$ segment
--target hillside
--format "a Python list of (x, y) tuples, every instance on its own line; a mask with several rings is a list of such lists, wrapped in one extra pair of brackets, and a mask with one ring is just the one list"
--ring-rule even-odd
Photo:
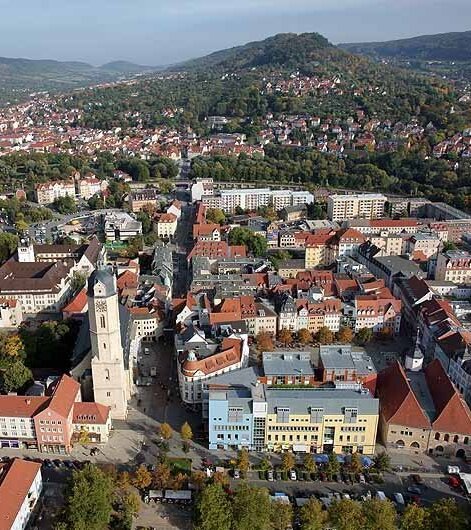
[(340, 44), (339, 47), (352, 53), (364, 55), (377, 58), (387, 58), (421, 60), (432, 61), (471, 61), (471, 31), (427, 35), (404, 39), (381, 42), (352, 43)]
[(287, 33), (281, 33), (261, 41), (257, 41), (215, 52), (209, 55), (174, 65), (168, 69), (176, 70), (196, 71), (210, 69), (225, 70), (229, 69), (233, 70), (262, 67), (280, 67), (295, 68), (301, 66), (305, 67), (311, 63), (324, 59), (327, 55), (332, 54), (336, 55), (340, 53), (326, 38), (317, 33), (305, 33), (301, 34)]
[(22, 99), (32, 92), (39, 91), (64, 91), (97, 83), (114, 81), (124, 77), (151, 69), (123, 61), (119, 61), (98, 67), (82, 62), (63, 62), (52, 60), (34, 60), (19, 58), (10, 58), (0, 57), (0, 105), (9, 102), (17, 101)]

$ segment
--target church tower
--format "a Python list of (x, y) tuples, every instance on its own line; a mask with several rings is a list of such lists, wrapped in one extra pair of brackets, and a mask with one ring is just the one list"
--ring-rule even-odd
[(22, 237), (19, 242), (17, 250), (18, 256), (18, 261), (22, 263), (35, 263), (35, 255), (33, 243), (29, 237)]
[(125, 419), (127, 411), (127, 403), (130, 397), (130, 391), (124, 364), (124, 356), (121, 337), (118, 296), (115, 276), (107, 270), (99, 269), (93, 272), (88, 280), (88, 308), (91, 344), (91, 362), (94, 396), (95, 401), (111, 407), (111, 418), (116, 419)]

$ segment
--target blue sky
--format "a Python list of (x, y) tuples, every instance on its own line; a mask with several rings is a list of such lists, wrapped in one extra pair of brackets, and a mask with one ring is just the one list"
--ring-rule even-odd
[(209, 0), (0, 0), (0, 56), (10, 57), (47, 58), (62, 60), (81, 60), (96, 64), (119, 59), (152, 65), (162, 65), (205, 54), (220, 49), (263, 38), (279, 32), (294, 32), (317, 31), (335, 43), (393, 39), (431, 33), (471, 30), (471, 0)]

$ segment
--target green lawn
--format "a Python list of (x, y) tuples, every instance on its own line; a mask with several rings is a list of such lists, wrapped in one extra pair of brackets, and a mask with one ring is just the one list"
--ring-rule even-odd
[(180, 472), (186, 474), (191, 474), (191, 459), (187, 458), (178, 458), (168, 458), (168, 462), (172, 472), (176, 474)]

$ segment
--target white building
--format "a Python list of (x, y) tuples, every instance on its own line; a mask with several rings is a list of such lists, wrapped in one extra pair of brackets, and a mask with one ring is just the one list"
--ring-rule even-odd
[(471, 254), (465, 251), (454, 250), (440, 253), (438, 254), (435, 272), (435, 280), (450, 281), (456, 284), (466, 284), (471, 282)]
[(76, 193), (74, 181), (49, 181), (49, 182), (37, 184), (35, 189), (36, 199), (39, 204), (50, 204), (57, 198), (69, 196), (75, 198)]
[(331, 221), (340, 222), (350, 219), (358, 218), (363, 219), (375, 219), (383, 217), (387, 200), (387, 196), (380, 194), (368, 194), (340, 195), (336, 194), (328, 197), (328, 210), (327, 208), (328, 217)]
[(27, 461), (16, 458), (8, 468), (2, 468), (3, 473), (0, 474), (0, 530), (24, 530), (27, 526), (31, 516), (41, 495), (43, 484), (41, 472), (41, 463)]
[(81, 199), (87, 200), (97, 194), (101, 193), (107, 186), (106, 181), (102, 181), (94, 176), (90, 175), (86, 176), (78, 181), (78, 185), (79, 195)]
[(154, 226), (158, 236), (165, 239), (169, 239), (174, 236), (177, 228), (177, 218), (174, 214), (170, 213), (160, 213), (162, 214), (157, 214), (154, 220)]
[(127, 213), (125, 212), (108, 212), (104, 218), (104, 228), (105, 236), (107, 241), (126, 241), (132, 238), (142, 235), (142, 223), (136, 220)]

